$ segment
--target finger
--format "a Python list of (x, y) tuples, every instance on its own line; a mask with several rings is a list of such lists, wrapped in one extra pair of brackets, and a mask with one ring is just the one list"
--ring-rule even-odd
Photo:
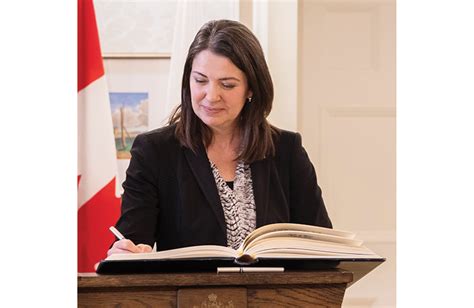
[(113, 248), (115, 248), (123, 250), (127, 250), (131, 252), (140, 252), (140, 248), (139, 250), (136, 245), (130, 240), (126, 239), (122, 239), (124, 240), (120, 240), (114, 243)]
[(109, 256), (113, 254), (121, 254), (134, 253), (129, 250), (125, 250), (116, 248), (112, 248), (107, 252), (107, 256)]
[(150, 245), (144, 244), (138, 244), (137, 246), (138, 250), (139, 248), (141, 252), (150, 252), (152, 251), (152, 247)]

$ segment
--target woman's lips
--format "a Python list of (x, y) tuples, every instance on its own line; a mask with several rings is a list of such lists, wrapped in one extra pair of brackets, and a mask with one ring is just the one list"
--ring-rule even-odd
[(219, 113), (220, 112), (224, 110), (223, 108), (208, 107), (206, 106), (201, 105), (201, 106), (206, 113), (210, 115), (214, 115)]

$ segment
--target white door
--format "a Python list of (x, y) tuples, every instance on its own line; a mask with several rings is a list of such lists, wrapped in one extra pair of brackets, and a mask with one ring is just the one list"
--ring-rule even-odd
[(316, 168), (326, 205), (335, 228), (355, 231), (368, 247), (387, 258), (387, 262), (346, 291), (343, 307), (395, 307), (396, 210), (395, 189), (396, 138), (395, 75), (395, 1), (361, 1), (357, 0), (331, 1), (304, 0), (298, 3), (298, 104), (297, 128), (302, 133), (304, 144)]

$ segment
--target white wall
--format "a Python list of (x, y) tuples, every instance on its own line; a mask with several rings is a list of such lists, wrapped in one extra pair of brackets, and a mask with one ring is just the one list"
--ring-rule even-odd
[[(297, 129), (297, 71), (298, 69), (297, 64), (298, 0), (276, 1), (270, 1), (262, 0), (253, 2), (253, 25), (252, 29), (262, 45), (272, 78), (274, 86), (274, 99), (272, 111), (268, 119), (273, 124), (281, 128), (294, 131)], [(248, 19), (244, 14), (244, 20)]]

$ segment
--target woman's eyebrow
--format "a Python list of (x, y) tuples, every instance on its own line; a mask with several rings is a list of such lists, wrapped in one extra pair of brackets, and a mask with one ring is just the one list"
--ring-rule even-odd
[(194, 73), (206, 78), (208, 77), (206, 75), (201, 73), (197, 71), (192, 71), (192, 73)]
[[(220, 81), (234, 80), (235, 81), (240, 82), (241, 80), (235, 77), (222, 77), (224, 78), (219, 78)], [(193, 71), (191, 72), (199, 75), (205, 78), (209, 78), (206, 75), (200, 72), (196, 71)]]
[(218, 80), (225, 81), (230, 80), (234, 80), (240, 82), (240, 80), (238, 78), (234, 77), (223, 77), (225, 78), (221, 78)]

